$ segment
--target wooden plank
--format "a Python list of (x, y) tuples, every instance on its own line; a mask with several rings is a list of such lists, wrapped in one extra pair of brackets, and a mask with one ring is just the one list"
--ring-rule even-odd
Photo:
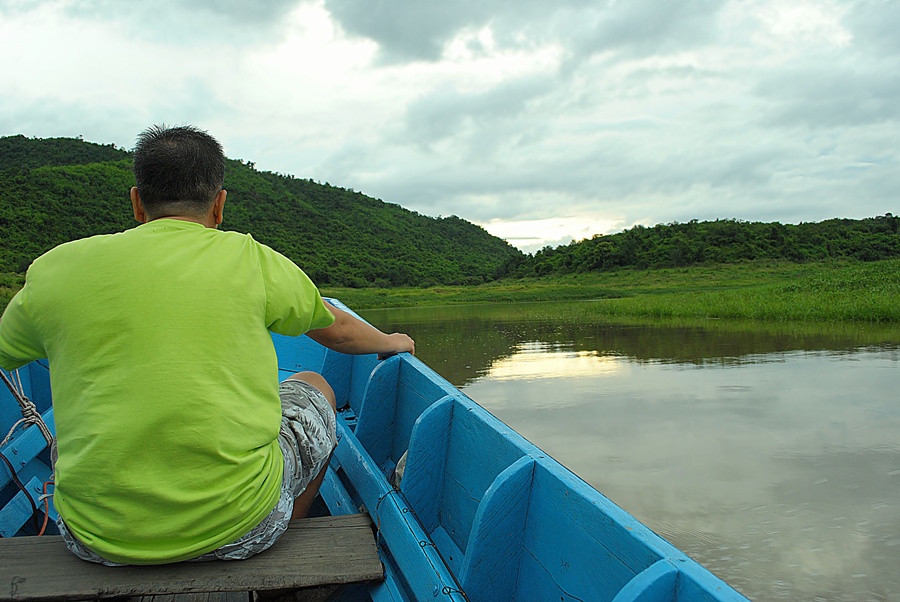
[(251, 592), (214, 592), (211, 593), (177, 594), (157, 595), (134, 597), (128, 598), (126, 602), (252, 602), (253, 597)]
[(336, 517), (311, 518), (292, 522), (288, 530), (270, 550), (243, 561), (186, 562), (152, 566), (107, 567), (81, 561), (68, 551), (60, 537), (19, 537), (0, 540), (0, 601), (37, 600), (70, 600), (103, 597), (276, 590), (381, 580), (383, 575), (370, 519), (365, 515), (345, 515)]

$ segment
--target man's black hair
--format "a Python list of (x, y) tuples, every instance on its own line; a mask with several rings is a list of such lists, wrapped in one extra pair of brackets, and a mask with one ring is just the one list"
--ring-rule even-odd
[(224, 183), (224, 152), (218, 141), (206, 132), (192, 126), (167, 127), (163, 125), (154, 125), (139, 134), (134, 153), (134, 171), (139, 195), (146, 211), (153, 217), (182, 214), (201, 216), (207, 212)]

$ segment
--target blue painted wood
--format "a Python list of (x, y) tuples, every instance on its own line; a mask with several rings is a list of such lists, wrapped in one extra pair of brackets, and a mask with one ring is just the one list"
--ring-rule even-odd
[(640, 522), (550, 457), (538, 461), (535, 477), (542, 492), (540, 497), (557, 510), (571, 517), (594, 539), (615, 549), (617, 557), (637, 572), (664, 557), (673, 558), (683, 558), (684, 554), (654, 533)]
[(448, 395), (461, 395), (458, 391), (418, 359), (408, 354), (401, 354), (401, 361), (399, 383), (400, 387), (397, 394), (397, 410), (395, 418), (395, 429), (393, 454), (397, 459), (409, 446), (410, 438), (415, 424), (421, 414), (432, 404)]
[[(0, 536), (5, 537), (13, 537), (34, 514), (30, 501), (24, 492), (19, 491), (0, 511)], [(25, 483), (26, 489), (32, 491), (36, 489), (40, 491), (42, 484), (36, 477)], [(35, 502), (37, 505), (37, 499), (35, 498)]]
[(680, 601), (701, 602), (746, 602), (746, 598), (732, 588), (726, 583), (683, 554), (678, 564), (679, 576), (676, 586), (676, 600)]
[(336, 471), (333, 467), (329, 467), (324, 478), (319, 492), (328, 507), (331, 514), (336, 515), (355, 514), (361, 512), (359, 505), (351, 497), (347, 491), (346, 486), (342, 483)]
[(348, 404), (350, 399), (350, 379), (346, 377), (352, 372), (354, 363), (352, 356), (335, 352), (331, 350), (325, 349), (322, 365), (318, 372), (329, 382), (334, 390), (337, 402), (337, 407), (340, 408)]
[[(51, 407), (52, 403), (48, 363), (44, 360), (40, 360), (29, 364), (19, 371), (28, 374), (23, 379), (27, 396), (34, 402), (39, 412), (44, 413)], [(24, 368), (28, 368), (26, 372)]]
[(387, 549), (412, 592), (417, 592), (417, 599), (421, 592), (447, 592), (448, 599), (461, 601), (465, 598), (452, 593), (457, 590), (455, 578), (445, 565), (442, 559), (401, 494), (389, 485), (378, 467), (358, 441), (349, 431), (339, 416), (338, 421), (339, 444), (332, 459), (332, 465), (341, 470), (352, 483), (379, 531), (379, 543)]
[(456, 542), (446, 530), (443, 525), (440, 524), (432, 530), (427, 532), (437, 550), (451, 572), (455, 575), (459, 575), (465, 556), (465, 551), (459, 548)]
[[(49, 466), (42, 461), (41, 457), (37, 457), (29, 462), (17, 472), (19, 478), (21, 482), (26, 483), (36, 478), (41, 484), (51, 480), (51, 470)], [(41, 495), (40, 491), (37, 495)]]
[(669, 560), (660, 560), (638, 574), (627, 584), (622, 588), (612, 602), (675, 602), (675, 590), (678, 571)]
[(426, 531), (430, 533), (439, 525), (439, 512), (442, 502), (442, 488), (445, 470), (451, 421), (455, 405), (451, 396), (445, 396), (423, 412), (413, 430), (404, 477), (401, 484), (401, 491)]
[(52, 497), (54, 490), (54, 485), (51, 483), (47, 485), (46, 490), (48, 497), (46, 503), (41, 499), (44, 495), (45, 488), (44, 485), (50, 478), (49, 468), (46, 475), (47, 476), (31, 478), (26, 486), (32, 496), (37, 504), (41, 514), (49, 514), (49, 524), (55, 523), (59, 515), (55, 508)]
[(487, 491), (478, 508), (464, 561), (459, 572), (460, 582), (470, 601), (488, 600), (515, 600), (524, 539), (524, 528), (527, 520), (533, 480), (534, 460), (529, 457), (522, 457), (501, 473)]
[(391, 459), (395, 429), (394, 421), (397, 402), (398, 383), (401, 360), (400, 356), (394, 356), (384, 361), (371, 372), (364, 394), (355, 434), (359, 441), (366, 449), (376, 464), (383, 467), (386, 461)]
[[(35, 426), (29, 426), (16, 432), (11, 440), (7, 445), (0, 448), (0, 452), (9, 459), (18, 473), (45, 449), (47, 448), (47, 442), (40, 430)], [(44, 420), (51, 432), (55, 432), (55, 426), (52, 407), (43, 414)], [(0, 464), (0, 489), (12, 480), (4, 464)], [(16, 412), (18, 412), (18, 404), (16, 404)]]
[(378, 507), (375, 515), (382, 539), (387, 545), (400, 570), (416, 600), (428, 600), (441, 596), (440, 600), (454, 600), (460, 602), (466, 600), (458, 586), (453, 574), (448, 569), (427, 535), (421, 529), (414, 516), (403, 502), (401, 497), (396, 492), (386, 496)]
[(475, 514), (484, 494), (499, 474), (524, 454), (510, 439), (503, 437), (488, 424), (467, 399), (457, 400), (458, 405), (454, 410), (448, 446), (447, 459), (444, 477), (440, 521), (460, 549), (466, 549)]
[[(414, 599), (412, 592), (403, 589), (401, 586), (404, 580), (396, 565), (392, 562), (392, 558), (384, 553), (384, 547), (379, 547), (379, 554), (384, 567), (385, 579), (381, 582), (374, 585), (369, 588), (369, 594), (373, 602), (408, 602)], [(338, 600), (344, 600), (343, 596)]]
[(371, 373), (380, 363), (375, 356), (352, 356), (352, 367), (349, 375), (348, 390), (348, 399), (351, 410), (358, 415), (362, 406), (365, 391), (368, 380)]
[(627, 525), (616, 520), (606, 512), (614, 506), (610, 502), (607, 507), (601, 499), (592, 499), (582, 482), (574, 479), (563, 479), (557, 467), (542, 460), (536, 462), (534, 474), (534, 492), (530, 504), (524, 542), (526, 566), (520, 571), (520, 591), (540, 592), (538, 599), (557, 599), (560, 594), (583, 600), (611, 600), (638, 573), (665, 556), (631, 535), (638, 524), (633, 518)]
[[(325, 354), (325, 348), (316, 344), (306, 336), (292, 337), (272, 333), (272, 339), (278, 358), (278, 365), (280, 373), (288, 375), (301, 371), (307, 370), (321, 372)], [(281, 380), (287, 377), (282, 376)]]

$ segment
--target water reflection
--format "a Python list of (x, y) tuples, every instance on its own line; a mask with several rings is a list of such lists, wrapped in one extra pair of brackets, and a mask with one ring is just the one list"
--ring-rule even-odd
[(763, 361), (780, 361), (781, 354), (797, 351), (821, 351), (840, 356), (871, 348), (890, 350), (896, 355), (900, 354), (900, 329), (865, 325), (826, 324), (813, 326), (775, 325), (713, 321), (701, 324), (616, 324), (600, 322), (578, 310), (588, 306), (587, 301), (568, 304), (508, 304), (369, 310), (360, 313), (385, 331), (404, 330), (416, 338), (418, 355), (455, 385), (463, 386), (485, 375), (495, 362), (511, 355), (523, 345), (541, 344), (560, 351), (591, 351), (603, 356), (627, 358), (631, 361), (700, 366), (753, 364)]
[(753, 599), (848, 600), (900, 600), (900, 439), (900, 402), (896, 397), (899, 339), (892, 331), (864, 328), (811, 329), (734, 326), (613, 325), (558, 318), (567, 312), (557, 304), (546, 308), (513, 306), (369, 313), (365, 316), (383, 328), (408, 330), (416, 339), (422, 358), (495, 414), (683, 550)]
[(573, 378), (608, 374), (623, 369), (623, 364), (617, 358), (601, 355), (595, 351), (558, 351), (559, 346), (537, 341), (515, 345), (510, 356), (499, 358), (484, 372), (483, 376), (495, 381), (516, 380), (544, 380), (558, 378)]

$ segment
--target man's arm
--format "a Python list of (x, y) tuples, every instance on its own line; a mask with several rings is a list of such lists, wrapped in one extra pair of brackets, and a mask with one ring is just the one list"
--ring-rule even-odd
[(335, 322), (328, 327), (309, 331), (307, 335), (315, 341), (330, 349), (347, 354), (362, 354), (375, 353), (382, 355), (404, 352), (414, 353), (415, 349), (414, 341), (407, 335), (402, 333), (387, 334), (326, 302), (326, 306), (335, 317)]
[(0, 367), (10, 370), (17, 368), (33, 360), (47, 357), (42, 342), (36, 331), (34, 324), (25, 308), (26, 288), (21, 289), (13, 298), (0, 318)]

